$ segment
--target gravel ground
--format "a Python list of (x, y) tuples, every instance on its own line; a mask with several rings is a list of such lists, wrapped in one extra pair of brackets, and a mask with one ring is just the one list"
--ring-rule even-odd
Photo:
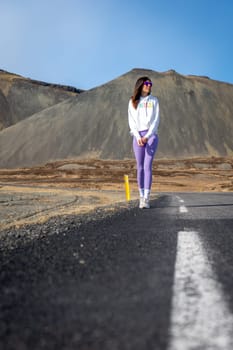
[[(35, 187), (25, 186), (3, 186), (0, 190), (0, 231), (12, 227), (18, 228), (23, 225), (47, 222), (49, 218), (58, 216), (77, 215), (87, 213), (97, 208), (109, 206), (110, 207), (115, 204), (123, 202), (125, 199), (125, 194), (123, 190), (113, 191), (107, 190), (103, 191), (97, 190), (86, 190), (62, 188), (58, 189), (50, 188), (52, 187), (44, 188), (39, 186)], [(131, 191), (131, 199), (136, 199), (138, 196), (138, 192)]]
[(6, 229), (0, 230), (0, 250), (3, 255), (6, 250), (10, 250), (36, 240), (44, 239), (48, 236), (63, 234), (69, 234), (69, 231), (80, 229), (90, 223), (94, 223), (98, 224), (98, 220), (99, 221), (120, 215), (124, 212), (130, 211), (134, 208), (138, 207), (138, 200), (133, 200), (128, 202), (121, 202), (116, 204), (99, 207), (84, 214), (72, 215), (55, 216), (51, 218), (43, 224), (38, 223), (13, 227)]

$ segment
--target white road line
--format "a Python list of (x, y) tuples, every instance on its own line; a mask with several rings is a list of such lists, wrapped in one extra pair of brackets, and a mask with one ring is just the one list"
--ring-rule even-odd
[(171, 321), (169, 350), (189, 350), (193, 349), (212, 350), (229, 350), (233, 348), (233, 316), (230, 312), (225, 300), (221, 285), (217, 282), (211, 267), (210, 261), (208, 260), (197, 232), (193, 231), (180, 231), (178, 234), (177, 251), (173, 292)]
[(184, 203), (184, 200), (180, 198), (180, 197), (176, 195), (176, 199), (177, 199), (182, 203)]
[(180, 206), (179, 209), (180, 213), (187, 213), (188, 211), (188, 209), (184, 206)]

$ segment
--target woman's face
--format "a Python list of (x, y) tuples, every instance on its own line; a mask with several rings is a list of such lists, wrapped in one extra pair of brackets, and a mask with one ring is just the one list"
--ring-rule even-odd
[(149, 80), (148, 80), (144, 82), (142, 89), (142, 93), (143, 95), (147, 95), (151, 93), (152, 82)]

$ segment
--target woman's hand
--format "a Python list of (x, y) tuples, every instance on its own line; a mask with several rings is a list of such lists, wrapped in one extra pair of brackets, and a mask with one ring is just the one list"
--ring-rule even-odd
[(137, 140), (139, 146), (143, 146), (147, 143), (148, 139), (145, 137), (143, 137)]
[(148, 142), (148, 138), (144, 137), (141, 138), (141, 139), (144, 145), (145, 144)]
[(142, 138), (139, 138), (137, 141), (138, 145), (140, 146), (144, 146), (144, 143), (142, 142)]

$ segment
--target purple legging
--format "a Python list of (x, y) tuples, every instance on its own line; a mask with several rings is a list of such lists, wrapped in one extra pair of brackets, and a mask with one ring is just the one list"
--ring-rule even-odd
[[(152, 163), (154, 156), (155, 155), (158, 143), (158, 135), (152, 135), (144, 146), (139, 146), (135, 137), (133, 139), (133, 148), (137, 164), (137, 180), (139, 188), (143, 189), (147, 189), (149, 190), (151, 189), (152, 179)], [(145, 136), (147, 132), (147, 130), (145, 131), (140, 131), (139, 133), (141, 137)]]

